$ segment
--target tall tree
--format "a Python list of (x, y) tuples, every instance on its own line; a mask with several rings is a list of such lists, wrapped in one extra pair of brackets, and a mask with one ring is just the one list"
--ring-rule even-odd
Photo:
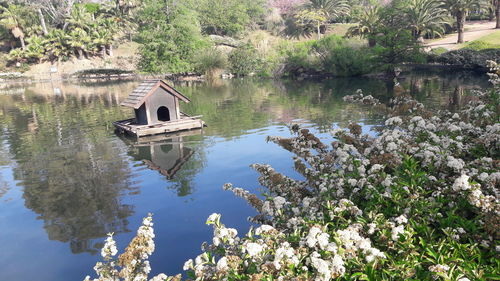
[(432, 36), (435, 35), (441, 35), (444, 31), (444, 26), (448, 24), (448, 12), (442, 7), (441, 3), (435, 0), (410, 0), (406, 9), (407, 18), (410, 29), (411, 28), (414, 38), (422, 40), (424, 35), (428, 34)]
[(482, 0), (443, 0), (443, 5), (450, 13), (456, 20), (457, 31), (458, 33), (458, 38), (457, 43), (464, 43), (464, 27), (466, 18), (469, 12), (472, 10), (481, 8)]
[(500, 0), (494, 0), (495, 15), (496, 19), (496, 29), (500, 29)]
[(369, 47), (374, 47), (376, 43), (375, 37), (377, 29), (380, 24), (380, 7), (375, 5), (371, 6), (366, 6), (360, 11), (359, 11), (353, 15), (353, 20), (358, 23), (354, 26), (350, 27), (347, 33), (348, 36), (358, 36), (368, 38)]
[(331, 20), (343, 15), (347, 14), (350, 10), (349, 3), (345, 0), (309, 0), (302, 5), (302, 11), (298, 13), (298, 19), (305, 22), (309, 21), (315, 23), (318, 35), (318, 40), (321, 36), (321, 25), (326, 23)]
[(196, 10), (200, 15), (199, 20), (202, 28), (204, 32), (210, 34), (235, 36), (240, 33), (253, 22), (259, 21), (259, 18), (264, 16), (264, 11), (265, 1), (261, 0), (201, 0), (194, 6)]
[(191, 61), (197, 51), (207, 46), (207, 44), (201, 34), (201, 29), (196, 14), (193, 10), (186, 7), (184, 2), (169, 0), (165, 1), (149, 0), (144, 0), (137, 17), (139, 26), (138, 40), (141, 45), (139, 50), (141, 57), (139, 63), (139, 67), (146, 72), (158, 73), (191, 71), (193, 67)]
[(37, 9), (37, 13), (38, 12), (41, 24), (44, 35), (48, 35), (48, 31), (44, 15), (41, 8), (39, 6)]
[(19, 0), (18, 2), (26, 5), (32, 8), (38, 15), (38, 16), (42, 30), (44, 35), (48, 35), (48, 30), (44, 12), (41, 10), (44, 9), (44, 4), (43, 0)]
[(74, 5), (77, 0), (24, 0), (34, 4), (41, 8), (41, 10), (47, 14), (52, 24), (58, 27), (62, 28), (66, 28), (67, 24), (66, 21), (69, 17), (71, 13), (72, 9)]

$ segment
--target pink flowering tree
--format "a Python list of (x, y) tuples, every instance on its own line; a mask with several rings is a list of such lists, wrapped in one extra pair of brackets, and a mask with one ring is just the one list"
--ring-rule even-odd
[(302, 5), (305, 1), (306, 0), (270, 0), (269, 5), (273, 8), (274, 8), (278, 9), (281, 15), (289, 15), (293, 13), (298, 6)]

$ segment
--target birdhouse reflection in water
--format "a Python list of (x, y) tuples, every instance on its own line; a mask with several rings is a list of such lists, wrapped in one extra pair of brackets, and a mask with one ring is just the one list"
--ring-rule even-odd
[(179, 136), (167, 139), (161, 142), (149, 142), (139, 143), (134, 146), (137, 148), (137, 154), (133, 156), (138, 160), (143, 161), (149, 169), (156, 170), (169, 179), (173, 178), (176, 172), (180, 170), (184, 163), (187, 162), (194, 152), (194, 150), (183, 145), (183, 138)]

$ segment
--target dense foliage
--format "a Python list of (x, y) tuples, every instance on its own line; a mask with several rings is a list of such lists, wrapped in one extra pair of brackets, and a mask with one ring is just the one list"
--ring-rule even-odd
[(297, 44), (284, 51), (284, 64), (285, 74), (292, 76), (299, 76), (303, 74), (325, 74), (337, 76), (356, 76), (369, 73), (374, 70), (374, 60), (375, 54), (373, 50), (356, 42), (346, 40), (338, 36), (332, 35), (316, 41), (312, 41), (305, 43)]
[[(117, 35), (118, 30), (127, 26), (122, 17), (118, 17), (114, 7), (110, 5), (101, 6), (96, 4), (76, 4), (65, 8), (67, 12), (63, 15), (56, 14), (49, 18), (51, 14), (47, 12), (47, 21), (41, 6), (30, 3), (25, 5), (18, 4), (11, 4), (1, 7), (0, 22), (4, 29), (10, 30), (11, 34), (4, 34), (4, 39), (10, 41), (11, 46), (15, 46), (15, 41), (19, 40), (21, 48), (12, 49), (9, 54), (10, 59), (15, 62), (40, 62), (44, 60), (57, 60), (66, 59), (72, 56), (82, 57), (113, 55), (113, 42)], [(64, 7), (43, 6), (47, 9), (60, 9)]]
[[(188, 260), (184, 266), (191, 280), (446, 280), (493, 280), (500, 275), (498, 264), (500, 208), (498, 193), (500, 175), (498, 171), (500, 131), (499, 103), (500, 87), (500, 68), (495, 62), (488, 62), (493, 72), (490, 76), (495, 88), (487, 92), (478, 92), (464, 104), (457, 103), (455, 111), (430, 112), (420, 103), (404, 95), (394, 97), (387, 106), (369, 95), (360, 92), (344, 98), (348, 101), (378, 107), (387, 113), (386, 125), (377, 128), (377, 136), (365, 134), (359, 124), (351, 124), (345, 129), (336, 129), (332, 133), (336, 140), (330, 145), (324, 143), (310, 132), (295, 125), (291, 128), (296, 136), (291, 138), (268, 137), (272, 141), (293, 153), (295, 167), (305, 180), (296, 180), (281, 174), (268, 165), (260, 164), (252, 165), (260, 173), (259, 182), (266, 189), (261, 197), (227, 183), (224, 188), (245, 199), (259, 213), (251, 220), (260, 225), (241, 238), (235, 229), (226, 227), (221, 221), (221, 215), (214, 213), (208, 217), (207, 223), (215, 228), (212, 241), (202, 246), (203, 252), (194, 260)], [(150, 271), (148, 257), (154, 250), (152, 222), (149, 215), (125, 252), (115, 262), (116, 244), (110, 235), (101, 253), (106, 262), (97, 264), (95, 269), (101, 280), (146, 280)], [(161, 274), (149, 280), (180, 280), (181, 276), (171, 277)]]
[[(173, 73), (192, 72), (207, 73), (207, 69), (220, 69), (223, 65), (227, 71), (240, 76), (254, 73), (265, 76), (309, 74), (336, 75), (340, 76), (361, 75), (372, 71), (391, 70), (400, 63), (423, 62), (420, 47), (424, 38), (435, 38), (455, 29), (459, 32), (459, 42), (463, 41), (464, 21), (472, 13), (488, 12), (491, 16), (500, 11), (499, 1), (473, 0), (396, 0), (392, 1), (330, 0), (167, 0), (163, 1), (137, 0), (120, 1), (116, 0), (89, 1), (85, 0), (5, 0), (0, 3), (0, 39), (7, 43), (4, 49), (11, 49), (8, 58), (11, 64), (38, 63), (45, 61), (67, 60), (73, 57), (84, 58), (113, 56), (113, 48), (126, 41), (132, 40), (139, 44), (137, 66), (141, 71), (151, 73)], [(328, 40), (334, 40), (328, 34), (335, 31), (335, 24), (351, 22), (347, 37), (360, 37), (341, 44), (328, 45)], [(211, 60), (200, 55), (211, 49), (215, 49), (222, 54)], [(273, 39), (251, 40), (251, 36), (260, 32), (268, 34)], [(475, 49), (494, 48), (495, 44), (485, 46), (468, 46)], [(290, 53), (295, 49), (301, 52), (296, 55)], [(327, 45), (317, 48), (311, 45)], [(308, 57), (300, 58), (306, 52)]]
[(264, 12), (266, 8), (266, 4), (265, 0), (202, 0), (196, 2), (195, 8), (199, 13), (204, 32), (210, 34), (236, 36), (245, 30), (247, 27), (254, 26), (263, 20)]
[(463, 67), (471, 69), (488, 69), (487, 61), (493, 58), (500, 61), (500, 49), (485, 49), (476, 51), (476, 50), (471, 49), (467, 49), (455, 50), (447, 52), (437, 56), (431, 58), (431, 61), (437, 62), (442, 64), (463, 66)]
[(182, 3), (170, 0), (166, 1), (145, 0), (138, 12), (139, 27), (138, 40), (141, 44), (140, 50), (141, 56), (139, 67), (146, 72), (161, 73), (174, 73), (190, 71), (193, 70), (192, 59), (197, 50), (204, 48), (208, 44), (201, 34), (201, 28), (197, 19), (195, 12)]

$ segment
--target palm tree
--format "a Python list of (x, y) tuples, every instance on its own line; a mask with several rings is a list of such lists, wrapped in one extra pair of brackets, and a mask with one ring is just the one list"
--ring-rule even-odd
[(87, 11), (83, 5), (75, 5), (72, 9), (69, 17), (66, 22), (72, 27), (77, 28), (83, 29), (88, 31), (90, 23), (93, 21), (92, 16), (92, 14)]
[(26, 57), (33, 59), (40, 63), (45, 54), (45, 40), (41, 37), (37, 36), (33, 36), (27, 39), (28, 45), (26, 51)]
[(306, 26), (312, 23), (316, 26), (317, 31), (318, 41), (321, 37), (321, 26), (326, 23), (328, 19), (326, 15), (320, 11), (318, 10), (313, 10), (306, 9), (299, 11), (296, 16), (300, 25), (305, 27)]
[(345, 0), (310, 0), (303, 5), (301, 10), (297, 15), (299, 19), (305, 23), (310, 22), (315, 22), (319, 39), (321, 35), (321, 25), (326, 24), (328, 21), (348, 13), (350, 9), (349, 3)]
[(8, 55), (8, 59), (11, 61), (15, 61), (18, 64), (24, 60), (25, 60), (25, 55), (26, 55), (24, 50), (18, 48), (10, 51)]
[(467, 15), (472, 10), (481, 8), (482, 0), (443, 0), (442, 4), (456, 20), (457, 29), (458, 33), (458, 38), (457, 43), (464, 43), (464, 26)]
[(89, 48), (90, 42), (91, 44), (91, 39), (87, 32), (84, 29), (80, 28), (76, 28), (70, 32), (68, 39), (68, 45), (76, 49), (77, 54), (79, 59), (81, 59), (85, 54), (85, 53)]
[(55, 29), (50, 32), (46, 38), (46, 49), (52, 58), (57, 58), (58, 60), (62, 57), (68, 55), (68, 43), (69, 37), (63, 30), (57, 29)]
[(377, 29), (380, 23), (380, 6), (367, 6), (359, 13), (353, 16), (353, 20), (357, 22), (357, 25), (350, 27), (347, 33), (347, 36), (358, 36), (368, 38), (369, 47), (375, 47), (376, 41), (374, 37), (377, 31)]
[(97, 25), (97, 29), (105, 29), (106, 31), (105, 33), (101, 32), (104, 37), (103, 40), (105, 42), (104, 46), (104, 50), (105, 54), (106, 52), (111, 56), (113, 56), (113, 47), (112, 43), (118, 27), (117, 23), (115, 18), (105, 17), (101, 17), (97, 19), (98, 24)]
[(0, 7), (1, 14), (0, 15), (0, 24), (6, 28), (6, 29), (10, 30), (15, 38), (19, 39), (23, 50), (27, 48), (24, 39), (25, 35), (23, 31), (23, 27), (24, 21), (21, 15), (22, 11), (22, 7), (17, 5), (10, 5), (7, 7)]
[(109, 30), (105, 29), (102, 29), (98, 28), (92, 32), (92, 43), (99, 47), (101, 51), (101, 56), (104, 58), (106, 56), (107, 50), (107, 45), (110, 44), (111, 39), (110, 38), (112, 37)]
[(310, 0), (304, 4), (304, 7), (311, 10), (315, 10), (320, 11), (326, 16), (330, 19), (343, 15), (347, 14), (350, 10), (350, 5), (349, 7), (348, 1), (340, 0)]
[(444, 32), (444, 26), (448, 24), (448, 18), (447, 11), (442, 7), (441, 3), (435, 0), (411, 0), (406, 11), (408, 23), (412, 30), (413, 38), (422, 40), (424, 35), (428, 34), (432, 36), (436, 35), (441, 36)]

